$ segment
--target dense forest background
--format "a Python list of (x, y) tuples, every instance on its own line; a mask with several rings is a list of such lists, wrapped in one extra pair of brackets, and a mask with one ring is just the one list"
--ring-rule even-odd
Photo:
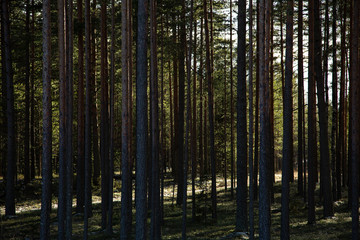
[(359, 239), (359, 179), (360, 139), (359, 24), (359, 1), (287, 0), (234, 1), (212, 0), (100, 0), (17, 1), (1, 0), (0, 192), (1, 238), (8, 239), (38, 238), (45, 239), (97, 238), (101, 239), (119, 236), (123, 239), (186, 239), (233, 238), (268, 239), (272, 238), (317, 239)]

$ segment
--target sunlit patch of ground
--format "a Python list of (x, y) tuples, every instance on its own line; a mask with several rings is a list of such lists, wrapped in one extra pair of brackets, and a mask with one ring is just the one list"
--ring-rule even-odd
[[(217, 201), (218, 218), (215, 222), (211, 217), (211, 179), (202, 180), (196, 179), (196, 217), (193, 221), (191, 216), (192, 210), (191, 193), (191, 180), (189, 180), (188, 189), (187, 231), (188, 239), (246, 239), (242, 237), (233, 235), (235, 224), (236, 204), (235, 200), (236, 192), (234, 190), (234, 198), (231, 198), (230, 189), (230, 180), (227, 181), (227, 188), (225, 192), (225, 182), (223, 178), (218, 176), (216, 185), (218, 194)], [(302, 198), (296, 194), (298, 188), (295, 181), (291, 186), (290, 219), (290, 227), (291, 239), (316, 239), (320, 240), (339, 239), (351, 239), (351, 220), (350, 213), (347, 209), (347, 197), (334, 203), (335, 214), (333, 218), (323, 219), (321, 202), (317, 196), (316, 201), (316, 225), (307, 225), (307, 207)], [(0, 199), (0, 233), (1, 239), (37, 239), (39, 235), (40, 208), (41, 188), (40, 179), (36, 179), (25, 187), (20, 184), (16, 187), (17, 201), (16, 218), (4, 218), (4, 196)], [(120, 213), (121, 201), (120, 181), (116, 179), (114, 191), (114, 234), (110, 235), (101, 230), (101, 195), (99, 187), (93, 187), (93, 215), (89, 220), (89, 239), (118, 239), (120, 234)], [(181, 239), (182, 211), (181, 206), (175, 205), (177, 189), (169, 175), (165, 181), (164, 198), (164, 224), (162, 228), (162, 239)], [(281, 174), (277, 174), (274, 189), (274, 202), (271, 207), (272, 221), (271, 231), (272, 239), (280, 239), (281, 195)], [(57, 234), (57, 187), (55, 177), (53, 187), (54, 192), (52, 204), (53, 209), (51, 215), (51, 238), (56, 240)], [(73, 239), (82, 239), (83, 229), (83, 215), (75, 213), (74, 207), (73, 224)], [(255, 236), (258, 237), (258, 205), (255, 201)], [(0, 196), (4, 195), (4, 184), (0, 181)], [(133, 234), (135, 231), (135, 210), (133, 210)], [(346, 197), (346, 188), (342, 195)], [(73, 204), (75, 208), (76, 201), (74, 198)], [(319, 195), (318, 188), (315, 194)]]

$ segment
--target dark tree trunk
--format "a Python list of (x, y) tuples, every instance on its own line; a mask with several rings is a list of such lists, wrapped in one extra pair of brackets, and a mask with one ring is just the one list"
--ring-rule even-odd
[(259, 64), (259, 46), (260, 42), (259, 38), (260, 34), (259, 25), (260, 27), (259, 20), (260, 12), (259, 1), (257, 1), (256, 10), (257, 8), (257, 14), (256, 27), (257, 31), (256, 40), (256, 73), (255, 100), (255, 121), (254, 152), (254, 200), (258, 200), (258, 174), (259, 154), (259, 79), (260, 75), (259, 70), (260, 69)]
[[(203, 9), (204, 7), (205, 23), (205, 30), (206, 52), (206, 74), (208, 86), (208, 109), (209, 121), (210, 145), (211, 177), (212, 181), (211, 188), (212, 210), (212, 218), (217, 220), (217, 211), (216, 207), (217, 203), (216, 196), (216, 168), (214, 140), (214, 125), (213, 102), (213, 96), (212, 69), (210, 59), (211, 61), (210, 48), (208, 19), (207, 6), (207, 0), (204, 0), (204, 4)], [(205, 142), (205, 146), (207, 146), (206, 144)]]
[(317, 84), (318, 108), (319, 121), (320, 131), (320, 145), (321, 177), (321, 181), (322, 191), (324, 199), (324, 217), (329, 217), (333, 215), (332, 195), (331, 190), (330, 160), (329, 148), (328, 139), (328, 126), (327, 105), (325, 101), (324, 84), (324, 79), (322, 75), (321, 56), (322, 58), (321, 49), (321, 27), (319, 11), (319, 1), (315, 0), (314, 9), (314, 36), (315, 44), (314, 48), (315, 52), (314, 60), (315, 80)]
[(72, 150), (73, 143), (72, 139), (73, 139), (72, 133), (73, 123), (73, 0), (68, 0), (67, 5), (67, 29), (66, 34), (67, 40), (67, 58), (66, 63), (67, 67), (66, 80), (66, 108), (65, 106), (66, 115), (65, 119), (66, 119), (66, 158), (66, 191), (65, 189), (66, 195), (66, 239), (71, 239), (72, 235), (72, 201), (73, 179), (73, 148)]
[(97, 6), (96, 0), (93, 0), (92, 5), (91, 24), (90, 29), (91, 27), (91, 42), (90, 46), (91, 56), (91, 87), (90, 85), (91, 91), (91, 111), (92, 137), (93, 137), (92, 141), (93, 147), (92, 145), (93, 151), (93, 171), (94, 169), (93, 178), (93, 183), (95, 186), (99, 186), (100, 168), (99, 144), (98, 139), (98, 127), (97, 106), (96, 102), (97, 96), (97, 91), (96, 87), (97, 83), (96, 78), (96, 49), (95, 24), (97, 20), (95, 15), (96, 9), (96, 4)]
[(101, 225), (104, 230), (107, 225), (107, 218), (109, 198), (109, 185), (108, 187), (109, 178), (108, 180), (109, 174), (108, 170), (109, 162), (109, 135), (108, 128), (109, 124), (108, 101), (108, 73), (107, 50), (107, 25), (106, 21), (107, 7), (107, 0), (102, 0), (101, 3), (101, 71), (100, 75), (101, 79), (101, 112), (100, 119), (101, 117), (100, 134), (100, 146), (101, 168), (101, 204), (102, 214)]
[(254, 240), (254, 187), (253, 189), (254, 183), (253, 160), (253, 103), (253, 29), (253, 5), (251, 0), (249, 3), (249, 173), (250, 177), (249, 182), (249, 214), (250, 240)]
[(65, 31), (64, 20), (65, 15), (64, 12), (64, 0), (58, 0), (58, 40), (59, 62), (59, 93), (60, 97), (59, 102), (59, 184), (58, 207), (58, 233), (59, 239), (65, 239), (66, 209), (66, 150), (66, 111), (65, 113), (66, 105), (66, 96), (65, 98), (66, 90), (65, 57), (65, 48), (64, 29)]
[[(190, 15), (189, 40), (186, 45), (187, 49), (187, 57), (186, 61), (187, 65), (186, 64), (187, 70), (187, 84), (186, 117), (186, 124), (185, 137), (184, 160), (184, 185), (182, 213), (182, 240), (187, 238), (186, 234), (187, 224), (187, 179), (188, 175), (189, 145), (189, 138), (191, 126), (191, 69), (191, 64), (192, 42), (192, 38), (193, 8), (194, 2), (191, 0)], [(185, 1), (183, 1), (183, 7), (182, 16), (184, 22), (185, 20)], [(191, 158), (193, 163), (193, 152), (191, 152)], [(193, 145), (190, 150), (194, 149)]]
[(246, 38), (246, 0), (242, 0), (238, 2), (239, 15), (238, 13), (238, 24), (239, 28), (238, 35), (238, 42), (237, 61), (238, 65), (237, 72), (237, 189), (236, 200), (237, 204), (236, 219), (236, 231), (242, 232), (246, 232), (248, 228), (247, 213), (247, 128), (246, 109), (247, 105), (246, 96)]
[(147, 187), (146, 177), (147, 145), (148, 132), (147, 127), (147, 54), (147, 0), (138, 0), (138, 8), (137, 51), (137, 58), (136, 97), (136, 106), (137, 122), (136, 126), (137, 136), (136, 147), (137, 151), (136, 156), (136, 188), (135, 192), (136, 198), (136, 240), (146, 239), (147, 233), (146, 229), (147, 213), (147, 203), (146, 205), (147, 193), (146, 191)]
[[(197, 68), (196, 56), (197, 40), (197, 23), (195, 19), (194, 24), (194, 33), (193, 52), (194, 56), (193, 63), (194, 72), (193, 73), (193, 92), (192, 90), (193, 98), (192, 122), (191, 141), (191, 155), (192, 161), (191, 159), (192, 169), (192, 220), (195, 221), (196, 215), (196, 206), (195, 199), (196, 201), (195, 184), (196, 175), (197, 163), (197, 144), (196, 140), (197, 136), (197, 126), (196, 121), (197, 117), (196, 92), (196, 87), (197, 73), (198, 75)], [(194, 8), (194, 3), (192, 3), (192, 7)]]
[(314, 0), (309, 0), (309, 59), (309, 66), (308, 89), (308, 223), (311, 224), (315, 223), (315, 197), (314, 195), (316, 179), (316, 166), (317, 152), (316, 129), (316, 105), (315, 86), (314, 49)]
[(152, 187), (151, 204), (151, 222), (150, 239), (155, 240), (160, 239), (161, 235), (160, 226), (160, 198), (159, 165), (159, 122), (158, 117), (159, 117), (158, 94), (158, 88), (157, 45), (157, 21), (156, 23), (157, 1), (155, 0), (150, 0), (150, 68), (150, 90), (151, 112), (151, 133), (152, 138), (151, 143), (151, 166), (152, 176), (151, 183)]
[(341, 175), (341, 171), (345, 171), (342, 167), (342, 163), (345, 161), (346, 157), (345, 138), (346, 140), (346, 130), (345, 126), (346, 122), (345, 113), (346, 109), (345, 94), (345, 76), (346, 72), (345, 65), (345, 53), (346, 49), (345, 44), (346, 39), (345, 38), (346, 30), (345, 32), (346, 20), (346, 4), (343, 3), (344, 7), (343, 7), (341, 12), (342, 17), (341, 26), (341, 64), (340, 87), (340, 94), (339, 117), (339, 142), (340, 147), (339, 154), (339, 158), (337, 158), (336, 167), (337, 191), (337, 196), (341, 199), (341, 186), (342, 180)]
[(200, 64), (199, 68), (200, 76), (199, 83), (200, 101), (199, 105), (200, 103), (199, 109), (200, 107), (199, 126), (199, 148), (200, 176), (201, 180), (204, 176), (204, 147), (203, 120), (203, 18), (201, 18), (200, 21)]
[(289, 226), (289, 201), (290, 189), (291, 171), (292, 167), (291, 166), (293, 155), (293, 118), (292, 114), (293, 110), (292, 91), (293, 51), (293, 0), (287, 0), (287, 5), (286, 38), (285, 75), (284, 98), (283, 128), (283, 148), (282, 171), (282, 175), (281, 208), (281, 240), (290, 239)]
[(84, 189), (84, 199), (85, 197), (84, 205), (85, 203), (84, 212), (84, 233), (83, 238), (86, 240), (88, 237), (88, 219), (91, 215), (91, 206), (92, 202), (91, 197), (91, 91), (91, 68), (90, 37), (90, 0), (85, 0), (85, 74), (86, 84), (85, 121), (85, 151), (84, 168), (85, 172)]
[(337, 17), (336, 8), (336, 0), (333, 0), (333, 6), (332, 37), (332, 50), (333, 54), (332, 55), (333, 59), (332, 78), (332, 121), (331, 144), (331, 154), (332, 184), (332, 189), (333, 199), (337, 201), (337, 188), (336, 181), (337, 183), (336, 168), (336, 162), (338, 162), (337, 158), (339, 157), (339, 143), (338, 138), (339, 140), (338, 131), (338, 111), (337, 104), (338, 106), (337, 83), (337, 67), (336, 44), (336, 15)]
[(304, 136), (303, 135), (303, 131), (304, 101), (303, 103), (304, 98), (303, 65), (303, 26), (303, 1), (301, 0), (298, 3), (298, 147), (297, 151), (298, 171), (298, 192), (300, 196), (304, 195), (303, 176), (303, 161), (304, 158), (303, 153), (304, 148), (303, 143)]
[(184, 156), (184, 126), (185, 90), (185, 54), (186, 42), (185, 19), (185, 4), (184, 0), (180, 0), (179, 4), (181, 7), (181, 15), (180, 30), (179, 28), (180, 33), (179, 56), (178, 55), (179, 63), (179, 90), (178, 95), (179, 93), (178, 104), (178, 130), (177, 139), (178, 149), (177, 153), (178, 171), (179, 180), (178, 185), (177, 199), (177, 203), (180, 204), (183, 202), (183, 193), (184, 189), (183, 182), (184, 174), (183, 170)]
[(51, 162), (52, 156), (52, 126), (51, 95), (51, 37), (50, 14), (50, 0), (44, 0), (43, 3), (43, 69), (43, 102), (42, 100), (43, 108), (43, 134), (42, 175), (42, 187), (41, 208), (40, 239), (44, 240), (50, 238), (50, 223), (51, 201), (51, 192), (52, 170)]
[(110, 235), (113, 230), (113, 188), (114, 163), (114, 153), (115, 117), (115, 109), (114, 105), (115, 101), (115, 0), (111, 0), (111, 40), (110, 59), (111, 63), (110, 68), (110, 127), (108, 132), (109, 136), (109, 146), (108, 179), (108, 214), (107, 231)]
[(233, 132), (234, 126), (234, 94), (233, 85), (234, 87), (233, 78), (233, 47), (232, 32), (233, 28), (232, 19), (232, 11), (233, 13), (232, 6), (232, 0), (230, 0), (230, 149), (231, 153), (230, 154), (230, 158), (231, 184), (231, 196), (233, 199), (234, 191), (235, 176), (234, 167), (234, 152), (235, 154), (234, 147), (234, 130)]
[(81, 214), (84, 210), (84, 199), (85, 195), (84, 188), (85, 181), (84, 172), (84, 136), (84, 106), (85, 108), (84, 99), (84, 54), (83, 31), (84, 24), (83, 17), (83, 0), (77, 0), (78, 22), (79, 26), (78, 33), (78, 70), (79, 68), (78, 75), (78, 119), (77, 117), (78, 125), (78, 130), (77, 153), (77, 174), (76, 178), (77, 184), (76, 188), (77, 194), (77, 212)]
[(269, 121), (269, 107), (267, 102), (269, 97), (268, 86), (269, 86), (267, 69), (266, 64), (265, 51), (265, 47), (267, 39), (265, 37), (265, 29), (269, 27), (269, 21), (265, 26), (265, 20), (268, 16), (269, 12), (268, 0), (261, 0), (259, 4), (259, 47), (259, 78), (260, 122), (260, 174), (259, 197), (259, 234), (260, 239), (270, 239), (270, 226), (271, 222), (270, 209), (270, 199), (269, 166), (270, 162), (269, 153), (269, 149), (266, 145), (270, 142), (270, 133), (268, 125)]
[(351, 142), (348, 144), (351, 144), (351, 162), (352, 168), (351, 175), (352, 195), (351, 202), (352, 210), (351, 208), (352, 224), (352, 239), (358, 239), (359, 237), (359, 178), (360, 138), (360, 131), (359, 127), (360, 115), (360, 108), (358, 102), (360, 97), (359, 66), (359, 12), (360, 10), (359, 1), (354, 0), (352, 1), (351, 32), (351, 52), (350, 56), (351, 74), (350, 80), (351, 90), (351, 99), (352, 103), (350, 106), (352, 112), (352, 116), (350, 119), (352, 125), (351, 132)]
[(131, 211), (132, 207), (131, 192), (131, 161), (130, 157), (131, 155), (129, 150), (131, 143), (129, 142), (130, 136), (129, 126), (130, 124), (129, 98), (130, 91), (129, 86), (129, 81), (131, 81), (130, 69), (129, 62), (130, 48), (131, 48), (129, 35), (130, 31), (129, 27), (131, 4), (129, 0), (127, 0), (122, 2), (122, 54), (121, 52), (122, 62), (122, 166), (122, 183), (121, 206), (121, 220), (120, 224), (121, 230), (121, 239), (129, 239), (131, 230)]
[(4, 49), (3, 55), (5, 59), (4, 61), (5, 69), (6, 89), (6, 103), (7, 141), (7, 164), (6, 185), (5, 208), (5, 216), (15, 215), (15, 189), (16, 161), (16, 143), (15, 122), (14, 99), (14, 93), (12, 61), (11, 51), (10, 32), (9, 9), (9, 0), (2, 0), (2, 24), (4, 36)]
[(30, 160), (29, 155), (30, 157), (29, 145), (30, 141), (29, 137), (30, 113), (30, 81), (29, 83), (30, 77), (30, 57), (29, 59), (30, 51), (30, 0), (26, 0), (26, 14), (25, 31), (26, 35), (25, 46), (25, 59), (26, 57), (25, 64), (25, 120), (24, 147), (24, 180), (25, 184), (29, 182), (31, 178), (30, 177)]
[(36, 174), (35, 169), (35, 115), (35, 100), (34, 102), (35, 86), (34, 82), (35, 76), (35, 42), (34, 44), (35, 26), (34, 28), (35, 19), (34, 0), (32, 0), (31, 3), (32, 11), (31, 32), (31, 64), (30, 85), (31, 90), (30, 101), (31, 106), (30, 111), (30, 158), (31, 162), (30, 173), (30, 179), (34, 179)]

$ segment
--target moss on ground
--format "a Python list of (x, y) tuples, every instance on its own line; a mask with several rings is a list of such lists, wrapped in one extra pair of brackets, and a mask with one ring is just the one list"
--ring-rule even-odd
[[(196, 218), (192, 221), (191, 214), (191, 186), (189, 186), (187, 233), (188, 239), (244, 239), (241, 237), (231, 236), (234, 230), (235, 222), (236, 202), (231, 197), (229, 186), (226, 192), (224, 188), (224, 180), (218, 177), (218, 218), (216, 222), (211, 218), (210, 182), (197, 182)], [(345, 189), (343, 193), (344, 198), (334, 203), (335, 214), (333, 218), (322, 219), (322, 208), (320, 200), (316, 197), (316, 224), (307, 225), (307, 207), (302, 198), (296, 194), (297, 190), (296, 182), (291, 184), (290, 225), (291, 239), (297, 240), (304, 239), (322, 240), (339, 239), (351, 239), (351, 220), (350, 213), (347, 208), (347, 201)], [(16, 192), (21, 199), (17, 199), (17, 215), (13, 218), (4, 218), (4, 198), (0, 198), (0, 209), (1, 213), (0, 232), (1, 239), (35, 239), (39, 238), (40, 204), (40, 180), (38, 179), (26, 186), (18, 186)], [(118, 239), (120, 234), (120, 200), (119, 183), (116, 183), (114, 208), (114, 233), (110, 235), (101, 230), (100, 224), (101, 220), (100, 195), (99, 187), (94, 189), (93, 206), (93, 215), (89, 222), (89, 239)], [(168, 179), (165, 183), (164, 224), (162, 228), (162, 239), (181, 239), (182, 211), (181, 206), (176, 205), (173, 196), (173, 182)], [(271, 207), (272, 223), (271, 229), (272, 239), (280, 239), (281, 195), (280, 180), (274, 184), (274, 202)], [(75, 213), (74, 207), (73, 226), (73, 239), (82, 239), (83, 223), (83, 215)], [(51, 215), (51, 238), (56, 240), (57, 226), (56, 209), (53, 209)], [(256, 237), (258, 237), (258, 206), (255, 202), (255, 227)], [(53, 207), (57, 207), (57, 200), (54, 194), (53, 199)], [(133, 210), (133, 228), (135, 228), (135, 214)], [(53, 188), (55, 195), (57, 189), (55, 180)], [(3, 184), (1, 184), (0, 194), (4, 194)], [(317, 188), (317, 197), (319, 192)]]

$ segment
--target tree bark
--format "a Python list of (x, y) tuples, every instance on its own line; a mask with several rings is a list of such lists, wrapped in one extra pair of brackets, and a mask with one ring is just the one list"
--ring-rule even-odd
[(77, 182), (76, 188), (77, 192), (77, 212), (82, 213), (84, 210), (84, 199), (85, 195), (84, 188), (85, 181), (84, 166), (84, 151), (85, 147), (84, 138), (84, 133), (85, 129), (84, 122), (84, 109), (85, 105), (84, 100), (84, 53), (83, 30), (84, 26), (83, 15), (83, 0), (78, 0), (77, 5), (78, 15), (77, 15), (79, 27), (78, 32), (78, 86), (78, 114), (77, 118), (78, 124), (77, 158), (77, 174), (76, 178)]
[(146, 239), (147, 233), (146, 229), (147, 213), (147, 207), (146, 203), (147, 195), (146, 189), (147, 189), (146, 175), (147, 149), (147, 140), (148, 136), (147, 123), (147, 0), (138, 0), (138, 24), (137, 35), (138, 35), (137, 42), (137, 66), (136, 87), (136, 103), (137, 125), (136, 132), (137, 138), (136, 147), (137, 151), (136, 156), (136, 187), (135, 191), (136, 199), (136, 240)]
[(237, 61), (238, 65), (237, 72), (237, 191), (236, 200), (237, 204), (236, 219), (236, 231), (242, 232), (246, 232), (248, 228), (247, 213), (247, 129), (246, 108), (247, 104), (246, 97), (246, 35), (246, 0), (242, 0), (238, 2), (239, 15), (238, 13), (238, 24), (239, 28), (238, 33), (238, 42)]
[(43, 3), (43, 134), (42, 175), (42, 185), (41, 208), (40, 233), (40, 239), (44, 240), (50, 238), (50, 223), (51, 201), (51, 194), (52, 168), (51, 164), (52, 154), (52, 126), (51, 95), (51, 37), (50, 14), (50, 0), (44, 0)]
[(283, 129), (283, 149), (282, 170), (281, 213), (281, 240), (290, 239), (289, 226), (289, 216), (290, 188), (291, 172), (292, 166), (291, 166), (293, 155), (293, 118), (292, 114), (293, 110), (292, 91), (293, 52), (293, 0), (288, 0), (287, 3), (286, 36), (285, 76), (284, 97)]
[(270, 142), (270, 133), (268, 125), (269, 121), (269, 107), (267, 103), (269, 96), (268, 88), (269, 84), (267, 74), (268, 74), (266, 64), (265, 42), (267, 41), (265, 34), (266, 30), (269, 26), (269, 22), (265, 25), (266, 16), (269, 12), (268, 0), (261, 0), (259, 4), (259, 50), (259, 89), (260, 111), (260, 174), (259, 197), (259, 234), (260, 239), (270, 239), (270, 226), (271, 222), (270, 209), (270, 200), (269, 167), (269, 148), (265, 146)]
[(315, 197), (316, 169), (317, 148), (316, 133), (316, 105), (315, 86), (314, 47), (314, 0), (309, 0), (309, 59), (309, 65), (308, 88), (308, 223), (311, 224), (315, 223)]
[(351, 32), (351, 52), (350, 57), (351, 75), (350, 80), (351, 90), (351, 98), (352, 104), (350, 105), (352, 113), (352, 116), (350, 120), (352, 125), (351, 132), (351, 159), (352, 169), (351, 173), (352, 191), (351, 205), (352, 227), (352, 239), (359, 239), (359, 211), (358, 213), (359, 205), (359, 178), (360, 138), (360, 131), (359, 127), (360, 115), (360, 108), (358, 104), (358, 101), (360, 97), (359, 68), (359, 12), (360, 10), (359, 1), (354, 0), (352, 1)]

